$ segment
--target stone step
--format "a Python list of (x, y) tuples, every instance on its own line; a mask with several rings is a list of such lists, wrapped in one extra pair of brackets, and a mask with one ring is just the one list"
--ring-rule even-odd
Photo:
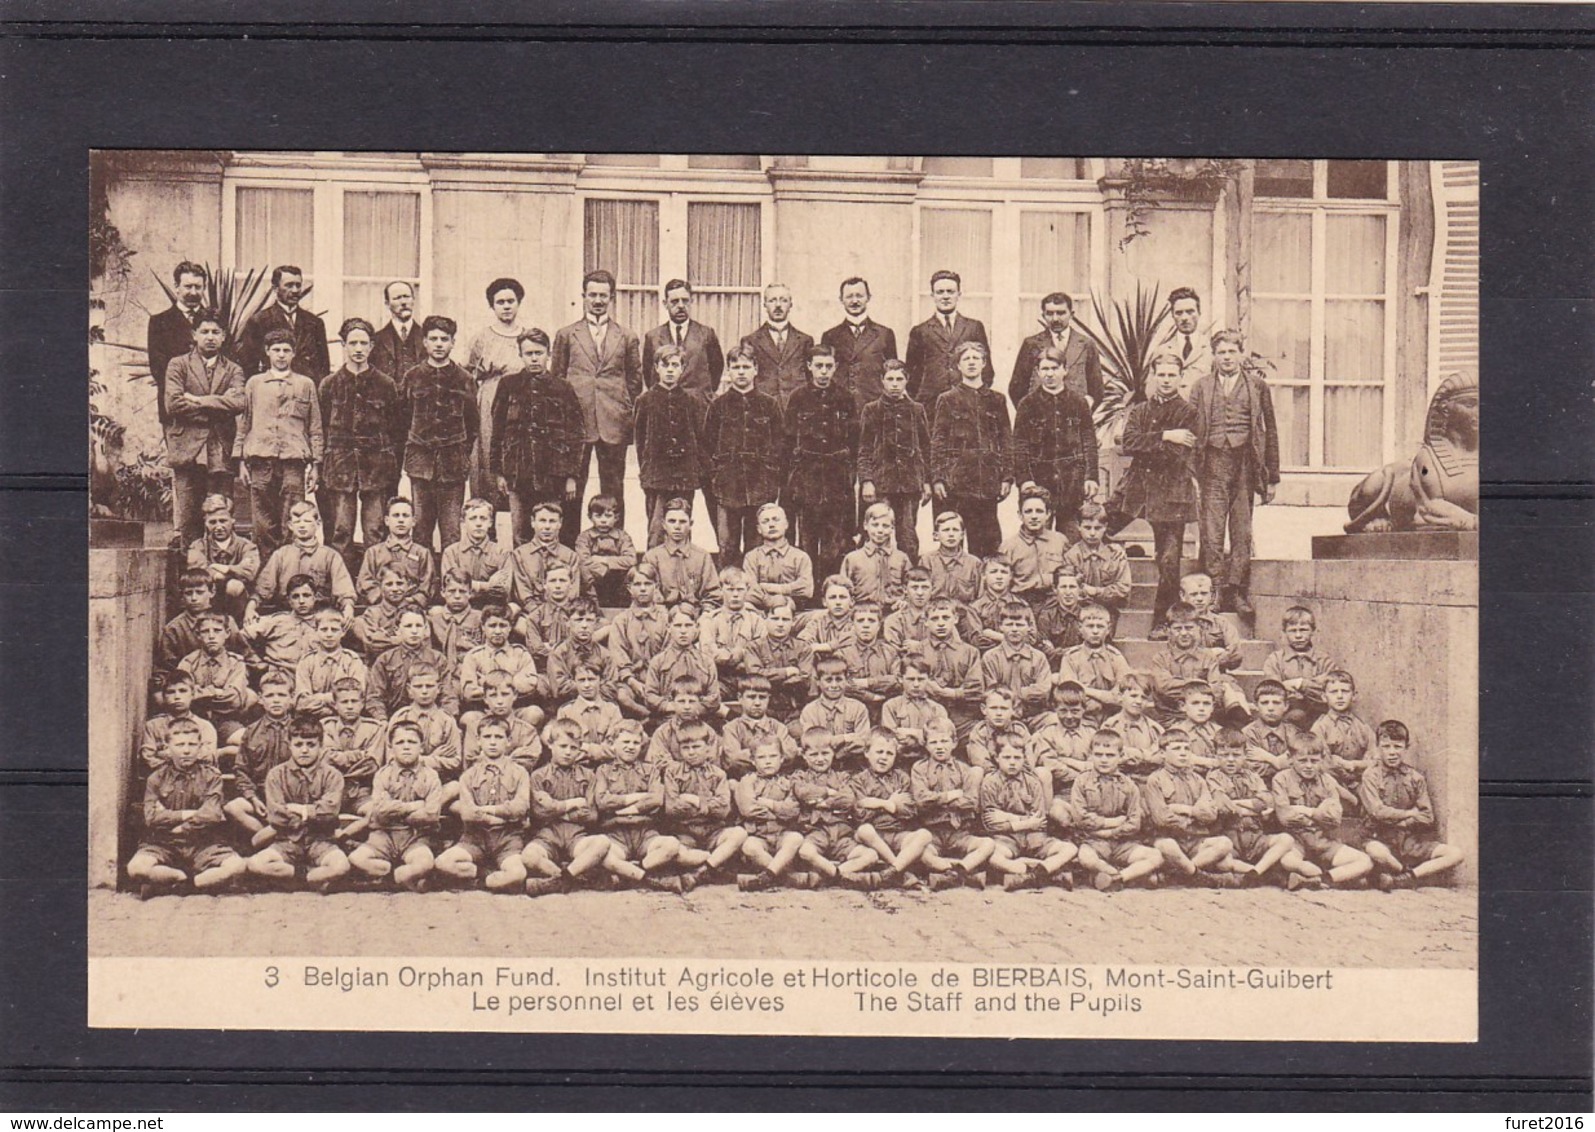
[[(1120, 612), (1115, 632), (1116, 637), (1126, 639), (1147, 638), (1152, 628), (1152, 601), (1149, 597), (1142, 601), (1136, 601), (1137, 596), (1133, 591), (1130, 605)], [(1258, 633), (1251, 618), (1236, 617), (1243, 639), (1263, 639), (1263, 634)]]

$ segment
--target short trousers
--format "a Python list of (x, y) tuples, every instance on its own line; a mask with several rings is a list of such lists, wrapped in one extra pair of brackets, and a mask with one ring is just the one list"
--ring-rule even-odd
[(903, 845), (908, 837), (916, 831), (912, 830), (884, 830), (876, 829), (877, 833), (894, 853), (901, 852)]
[(572, 856), (577, 842), (592, 835), (592, 831), (581, 825), (570, 822), (556, 822), (535, 830), (531, 843), (543, 846), (552, 858), (561, 863), (567, 863)]
[(136, 852), (151, 855), (160, 866), (185, 869), (192, 873), (205, 872), (239, 856), (231, 847), (220, 843), (210, 843), (195, 845), (172, 843), (145, 842), (139, 844)]
[(782, 822), (761, 821), (757, 822), (744, 823), (743, 827), (747, 832), (749, 837), (757, 838), (773, 846), (779, 842), (787, 832), (794, 832), (791, 827)]
[(700, 826), (684, 827), (673, 834), (684, 848), (695, 850), (712, 850), (720, 846), (731, 833), (731, 827)]
[(1370, 829), (1370, 840), (1376, 840), (1388, 847), (1397, 860), (1408, 868), (1412, 868), (1432, 858), (1442, 843), (1428, 834), (1407, 830), (1398, 829), (1385, 832)]
[(1189, 857), (1199, 852), (1203, 843), (1219, 835), (1215, 834), (1195, 833), (1166, 832), (1163, 837), (1176, 843), (1184, 854)]
[(830, 823), (813, 828), (805, 832), (805, 841), (810, 844), (823, 856), (830, 860), (839, 862), (847, 859), (859, 846), (852, 828), (844, 823)]
[(1314, 828), (1295, 828), (1287, 830), (1306, 854), (1310, 857), (1326, 863), (1345, 847), (1345, 843)]
[(280, 838), (271, 844), (270, 849), (275, 849), (285, 861), (297, 871), (308, 868), (319, 867), (329, 854), (342, 852), (333, 841), (319, 838), (313, 839), (293, 840)]
[(1270, 843), (1275, 834), (1256, 828), (1234, 828), (1225, 833), (1232, 843), (1234, 854), (1241, 860), (1247, 863), (1255, 864), (1270, 848)]
[(1112, 841), (1088, 839), (1082, 843), (1081, 849), (1088, 848), (1105, 862), (1116, 868), (1122, 868), (1131, 864), (1131, 854), (1136, 850), (1144, 847), (1140, 843), (1127, 841)]
[(640, 861), (646, 854), (651, 844), (661, 836), (656, 829), (645, 825), (631, 825), (602, 830), (602, 834), (617, 845), (628, 859)]
[(370, 781), (352, 781), (346, 780), (344, 790), (341, 807), (341, 813), (356, 813), (359, 807), (369, 801), (372, 796), (372, 787)]
[(488, 863), (500, 868), (511, 858), (518, 857), (525, 845), (524, 836), (519, 830), (492, 827), (480, 828), (467, 827), (453, 847), (465, 850), (475, 866), (479, 868)]
[(379, 829), (372, 832), (361, 847), (396, 867), (402, 865), (406, 854), (416, 847), (430, 848), (424, 835), (412, 828), (397, 827), (390, 829)]
[(1012, 832), (993, 835), (993, 839), (999, 847), (1005, 848), (1014, 856), (1037, 858), (1047, 856), (1056, 851), (1064, 842), (1041, 829), (1020, 832)]
[(933, 840), (928, 850), (938, 856), (945, 857), (949, 856), (963, 857), (973, 852), (981, 837), (967, 830), (943, 828), (933, 830)]

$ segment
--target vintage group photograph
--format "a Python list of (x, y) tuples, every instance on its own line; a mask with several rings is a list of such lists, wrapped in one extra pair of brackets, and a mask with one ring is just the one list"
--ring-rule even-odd
[(1476, 970), (1478, 923), (1479, 165), (1459, 160), (104, 150), (91, 155), (89, 956), (519, 956), (1252, 965)]

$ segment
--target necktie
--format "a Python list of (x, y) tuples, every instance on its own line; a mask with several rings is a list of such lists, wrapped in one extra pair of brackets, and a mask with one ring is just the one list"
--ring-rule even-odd
[(1184, 334), (1185, 339), (1182, 354), (1182, 359), (1187, 360), (1191, 357), (1193, 350), (1192, 336), (1189, 334)]
[(672, 329), (675, 345), (679, 348), (684, 346), (685, 329), (680, 324), (675, 324)]

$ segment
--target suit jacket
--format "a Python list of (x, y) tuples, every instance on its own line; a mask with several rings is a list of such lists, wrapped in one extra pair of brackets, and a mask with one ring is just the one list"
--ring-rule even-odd
[[(1065, 387), (1089, 399), (1093, 406), (1101, 400), (1103, 389), (1100, 359), (1097, 347), (1076, 327), (1071, 329), (1065, 350), (1067, 373)], [(1008, 388), (1009, 397), (1016, 407), (1032, 389), (1036, 365), (1043, 351), (1053, 346), (1051, 334), (1045, 329), (1023, 340)]]
[(1167, 331), (1156, 348), (1155, 352), (1171, 352), (1181, 357), (1184, 366), (1178, 388), (1182, 396), (1189, 397), (1189, 391), (1196, 381), (1213, 368), (1210, 343), (1211, 327), (1202, 325), (1190, 336), (1191, 353), (1187, 357), (1184, 352), (1185, 336), (1178, 332), (1170, 320)]
[(861, 407), (882, 397), (881, 379), (885, 361), (898, 357), (895, 335), (892, 330), (866, 318), (857, 334), (846, 320), (822, 334), (821, 342), (835, 349), (838, 365), (837, 380), (850, 389)]
[[(706, 404), (719, 385), (725, 364), (723, 351), (714, 330), (693, 319), (688, 324), (684, 343), (685, 363), (681, 384), (683, 388), (701, 395)], [(642, 373), (644, 384), (651, 387), (656, 383), (654, 356), (659, 348), (673, 343), (672, 323), (667, 322), (648, 332), (642, 342)]]
[(376, 332), (369, 361), (371, 367), (398, 380), (411, 369), (425, 360), (425, 354), (419, 319), (412, 321), (410, 333), (407, 339), (401, 341), (391, 319)]
[[(301, 305), (297, 310), (293, 327), (295, 356), (292, 366), (293, 371), (309, 377), (318, 385), (331, 371), (327, 332), (323, 321)], [(267, 367), (264, 339), (267, 334), (276, 329), (290, 329), (287, 317), (279, 306), (274, 302), (251, 317), (244, 330), (238, 359), (247, 376), (263, 372)]]
[(553, 343), (551, 373), (569, 382), (576, 393), (582, 410), (585, 443), (628, 444), (631, 440), (635, 403), (643, 388), (641, 350), (639, 336), (610, 319), (601, 352), (596, 349), (585, 318), (558, 330)]
[(165, 386), (168, 369), (172, 361), (193, 350), (192, 324), (184, 310), (175, 305), (149, 318), (147, 335), (147, 352), (151, 375), (154, 380), (159, 421), (164, 426), (169, 422), (166, 405)]
[[(245, 377), (240, 367), (224, 355), (218, 358), (212, 371), (208, 374), (197, 349), (171, 360), (165, 376), (162, 405), (168, 461), (173, 466), (198, 462), (204, 457), (208, 442), (214, 437), (219, 443), (223, 458), (231, 454), (236, 434), (237, 418), (245, 406)], [(190, 404), (180, 412), (172, 412), (165, 400), (179, 392), (190, 398)]]
[(962, 383), (953, 360), (953, 348), (965, 342), (977, 342), (987, 347), (988, 354), (982, 377), (983, 385), (990, 389), (994, 379), (986, 329), (980, 321), (956, 313), (951, 334), (936, 315), (911, 329), (905, 362), (908, 372), (908, 394), (932, 410), (940, 395)]
[[(1253, 477), (1252, 490), (1260, 494), (1264, 486), (1280, 482), (1278, 433), (1270, 390), (1265, 380), (1253, 370), (1243, 368), (1241, 378), (1246, 384), (1249, 393), (1252, 425), (1251, 441)], [(1202, 465), (1210, 433), (1213, 404), (1222, 397), (1219, 376), (1211, 371), (1196, 381), (1192, 388), (1190, 402), (1197, 416), (1193, 427), (1197, 440), (1195, 452), (1199, 471)]]
[(758, 368), (756, 388), (777, 400), (785, 413), (792, 395), (809, 384), (807, 364), (814, 344), (814, 338), (788, 324), (784, 348), (777, 348), (768, 323), (764, 323), (753, 333), (743, 338), (741, 344), (754, 352)]

